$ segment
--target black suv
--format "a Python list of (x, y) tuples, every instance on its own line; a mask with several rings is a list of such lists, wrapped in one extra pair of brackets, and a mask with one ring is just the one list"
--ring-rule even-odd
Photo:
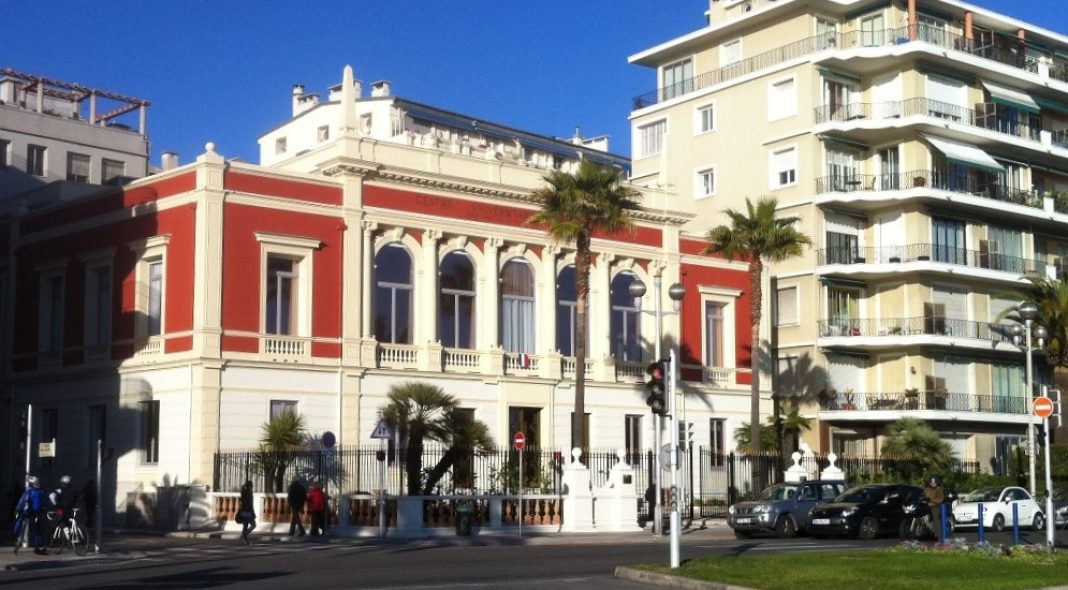
[(845, 490), (847, 486), (846, 482), (841, 480), (811, 480), (804, 482), (791, 482), (776, 484), (765, 489), (756, 500), (736, 503), (729, 508), (728, 524), (739, 538), (746, 538), (755, 533), (774, 531), (780, 538), (791, 538), (799, 531), (808, 530), (810, 512), (818, 505), (831, 500)]

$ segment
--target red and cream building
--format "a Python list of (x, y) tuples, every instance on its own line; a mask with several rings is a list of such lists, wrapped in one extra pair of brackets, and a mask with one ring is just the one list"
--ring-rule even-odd
[[(271, 413), (293, 408), (305, 417), (311, 435), (333, 432), (341, 445), (368, 443), (390, 386), (409, 381), (433, 383), (456, 397), (503, 442), (522, 429), (530, 446), (568, 448), (573, 404), (574, 251), (525, 222), (540, 204), (530, 195), (551, 168), (573, 169), (579, 157), (622, 167), (630, 162), (597, 149), (601, 143), (539, 136), (393, 97), (384, 83), (364, 97), (347, 69), (344, 84), (323, 102), (297, 88), (292, 119), (261, 138), (262, 166), (224, 159), (210, 143), (196, 161), (91, 197), (43, 207), (22, 206), (8, 211), (3, 274), (7, 299), (8, 395), (15, 416), (33, 404), (33, 472), (85, 476), (95, 465), (90, 442), (103, 437), (111, 457), (104, 496), (157, 485), (211, 482), (215, 451), (254, 448)], [(661, 276), (668, 311), (667, 286), (680, 281), (687, 289), (679, 315), (664, 315), (665, 343), (680, 345), (684, 415), (695, 446), (724, 448), (748, 413), (750, 353), (746, 264), (701, 255), (702, 239), (680, 230), (690, 216), (678, 211), (670, 194), (646, 189), (634, 231), (594, 239), (586, 404), (590, 447), (650, 449), (653, 425), (646, 403), (644, 367), (653, 359), (654, 317), (637, 309), (627, 289), (635, 278), (651, 286), (642, 309), (653, 310), (652, 278)], [(36, 458), (36, 443), (56, 439), (56, 459)], [(12, 473), (20, 472), (22, 459), (13, 451), (5, 458)]]

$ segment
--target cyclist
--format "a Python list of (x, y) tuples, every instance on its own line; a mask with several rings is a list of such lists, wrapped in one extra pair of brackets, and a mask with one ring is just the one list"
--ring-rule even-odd
[(39, 479), (32, 475), (27, 477), (27, 487), (25, 492), (19, 500), (17, 508), (19, 514), (24, 520), (24, 526), (29, 526), (35, 553), (41, 555), (47, 554), (44, 544), (45, 540), (44, 530), (47, 522), (47, 498), (44, 491), (40, 488)]
[(49, 495), (49, 500), (52, 506), (56, 507), (56, 527), (67, 525), (70, 518), (73, 513), (73, 509), (77, 495), (75, 491), (71, 490), (71, 477), (68, 475), (63, 475), (60, 479), (60, 487), (58, 488)]

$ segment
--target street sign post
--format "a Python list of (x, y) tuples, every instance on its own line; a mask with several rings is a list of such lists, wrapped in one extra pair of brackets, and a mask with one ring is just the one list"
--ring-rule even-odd
[(379, 464), (379, 538), (385, 538), (387, 529), (386, 522), (386, 512), (387, 508), (386, 493), (386, 461), (384, 461), (386, 450), (386, 441), (392, 437), (393, 433), (391, 429), (380, 412), (379, 420), (371, 435), (371, 439), (378, 439), (380, 445), (379, 450), (376, 455), (380, 457)]
[(525, 448), (525, 434), (520, 431), (515, 433), (513, 440), (514, 448), (518, 451), (519, 455), (518, 493), (519, 511), (518, 533), (521, 538), (522, 535), (522, 523), (524, 518), (522, 493), (523, 487), (523, 452)]

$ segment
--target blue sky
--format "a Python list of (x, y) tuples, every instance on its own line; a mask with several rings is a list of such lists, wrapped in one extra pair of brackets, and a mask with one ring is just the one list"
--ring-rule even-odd
[[(628, 115), (633, 97), (656, 88), (652, 70), (627, 64), (627, 56), (703, 26), (707, 0), (412, 0), (285, 2), (278, 0), (163, 1), (159, 0), (43, 0), (31, 2), (13, 0), (0, 3), (0, 19), (6, 31), (0, 37), (0, 66), (151, 100), (148, 123), (154, 164), (162, 151), (178, 151), (184, 164), (203, 151), (204, 142), (214, 141), (222, 155), (258, 162), (257, 136), (289, 118), (291, 85), (304, 83), (309, 91), (322, 93), (340, 81), (343, 66), (350, 63), (361, 81), (391, 80), (396, 95), (547, 135), (570, 136), (577, 124), (585, 135), (611, 135), (613, 153), (629, 153)], [(979, 5), (1068, 34), (1067, 0), (976, 0)]]

